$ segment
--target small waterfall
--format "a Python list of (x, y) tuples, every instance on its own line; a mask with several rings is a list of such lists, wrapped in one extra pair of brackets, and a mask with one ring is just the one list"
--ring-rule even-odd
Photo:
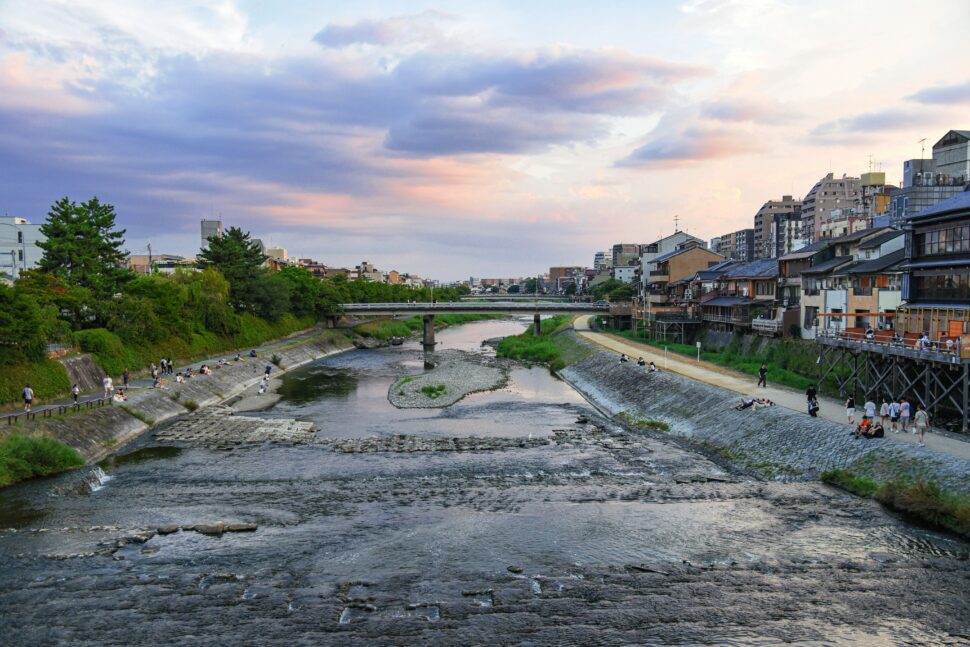
[(95, 466), (89, 474), (84, 478), (84, 483), (89, 493), (93, 493), (103, 488), (104, 486), (112, 477), (104, 472), (101, 467)]

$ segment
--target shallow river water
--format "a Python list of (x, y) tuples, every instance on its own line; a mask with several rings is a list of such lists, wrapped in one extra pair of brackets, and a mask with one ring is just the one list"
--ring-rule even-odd
[[(573, 390), (543, 369), (514, 368), (505, 389), (472, 395), (446, 409), (396, 409), (387, 402), (388, 387), (399, 377), (423, 371), (422, 353), (412, 341), (399, 348), (354, 351), (330, 357), (285, 375), (280, 403), (259, 415), (313, 421), (321, 438), (358, 439), (399, 436), (441, 439), (490, 438), (489, 450), (343, 452), (326, 443), (289, 446), (274, 443), (224, 450), (191, 445), (163, 446), (151, 434), (105, 465), (106, 476), (89, 469), (0, 491), (0, 645), (208, 644), (588, 645), (592, 644), (867, 645), (970, 644), (968, 544), (906, 524), (872, 504), (820, 485), (757, 482), (729, 472), (669, 438), (627, 433), (608, 424)], [(485, 353), (481, 340), (522, 331), (525, 321), (484, 321), (438, 332), (439, 346)], [(162, 525), (256, 523), (253, 532), (145, 534)]]

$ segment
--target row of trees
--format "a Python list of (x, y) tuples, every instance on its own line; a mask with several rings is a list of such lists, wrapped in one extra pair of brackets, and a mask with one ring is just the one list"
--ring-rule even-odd
[[(125, 231), (116, 228), (114, 207), (95, 198), (79, 204), (64, 198), (53, 205), (41, 230), (47, 241), (38, 244), (44, 252), (37, 269), (23, 273), (12, 288), (0, 284), (0, 364), (43, 358), (49, 341), (73, 342), (75, 332), (103, 327), (130, 344), (146, 344), (174, 337), (190, 338), (194, 334), (236, 335), (250, 315), (275, 323), (288, 315), (317, 318), (339, 314), (342, 303), (394, 301), (431, 301), (430, 290), (346, 280), (344, 276), (321, 281), (301, 267), (285, 267), (279, 272), (270, 272), (264, 265), (266, 259), (248, 233), (231, 226), (222, 238), (212, 238), (198, 259), (198, 270), (180, 270), (171, 275), (139, 275), (121, 267), (126, 256), (123, 250)], [(433, 294), (436, 300), (454, 300), (462, 293), (456, 289), (440, 289)]]

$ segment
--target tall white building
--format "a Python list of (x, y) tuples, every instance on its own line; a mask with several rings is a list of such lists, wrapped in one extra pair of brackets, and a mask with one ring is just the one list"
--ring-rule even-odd
[(39, 262), (43, 254), (43, 250), (37, 246), (37, 242), (47, 240), (40, 231), (41, 224), (32, 224), (26, 219), (20, 217), (2, 216), (0, 220), (0, 274), (5, 275), (11, 279), (16, 279), (22, 270), (34, 268)]
[(208, 249), (208, 238), (221, 238), (223, 234), (223, 224), (221, 220), (207, 220), (203, 219), (201, 222), (201, 249)]

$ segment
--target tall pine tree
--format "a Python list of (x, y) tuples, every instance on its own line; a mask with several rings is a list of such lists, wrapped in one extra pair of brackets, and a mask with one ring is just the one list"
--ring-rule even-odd
[(36, 243), (44, 252), (37, 269), (63, 279), (70, 284), (86, 288), (99, 295), (113, 294), (131, 273), (118, 267), (127, 257), (121, 248), (124, 243), (124, 230), (115, 230), (115, 211), (112, 205), (101, 202), (95, 197), (79, 205), (65, 197), (52, 206), (46, 222), (39, 229), (47, 240)]
[(250, 234), (237, 227), (230, 227), (222, 237), (213, 237), (208, 239), (208, 247), (200, 252), (197, 258), (197, 264), (202, 268), (213, 268), (219, 271), (230, 284), (230, 300), (236, 309), (255, 311), (255, 295), (259, 291), (260, 283), (267, 277), (263, 265), (267, 257), (261, 252), (259, 244), (251, 240)]

